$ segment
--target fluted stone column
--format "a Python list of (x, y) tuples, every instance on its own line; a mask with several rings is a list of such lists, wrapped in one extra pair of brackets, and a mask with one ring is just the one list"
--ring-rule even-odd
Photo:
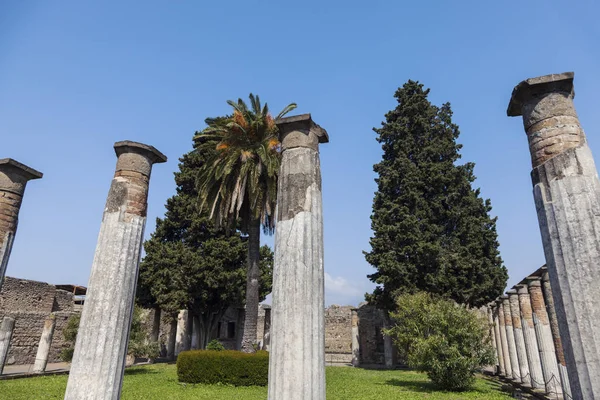
[(513, 325), (513, 321), (511, 311), (511, 307), (509, 299), (507, 295), (502, 296), (506, 332), (512, 375), (512, 380), (518, 382), (522, 382), (519, 363), (517, 352), (514, 332)]
[(357, 309), (352, 309), (351, 314), (351, 328), (352, 342), (351, 346), (352, 354), (352, 365), (356, 367), (360, 365), (360, 351), (359, 328), (359, 320), (358, 316)]
[(2, 286), (18, 224), (18, 217), (26, 185), (29, 180), (42, 178), (43, 174), (16, 161), (10, 158), (8, 159), (0, 159), (0, 289)]
[(507, 292), (509, 296), (514, 335), (515, 337), (515, 344), (519, 365), (519, 369), (522, 383), (526, 385), (531, 385), (531, 379), (527, 357), (527, 353), (522, 329), (522, 325), (520, 315), (520, 307), (518, 293), (514, 289)]
[(498, 348), (495, 336), (494, 327), (494, 323), (493, 319), (491, 306), (486, 306), (485, 309), (488, 319), (489, 332), (492, 345), (495, 351), (495, 363), (494, 368), (498, 367), (499, 369), (499, 357), (497, 356)]
[(192, 328), (191, 330), (192, 332), (191, 349), (195, 350), (200, 348), (200, 341), (201, 335), (200, 331), (201, 327), (200, 320), (199, 316), (195, 315), (192, 318)]
[(14, 328), (15, 322), (14, 318), (5, 316), (2, 321), (0, 328), (0, 375), (2, 374), (9, 350)]
[(531, 384), (534, 389), (541, 389), (545, 390), (544, 378), (541, 365), (539, 350), (536, 337), (530, 298), (527, 285), (519, 285), (517, 288), (521, 317), (522, 331), (524, 339), (530, 376), (531, 376)]
[(158, 342), (160, 334), (161, 311), (161, 310), (158, 306), (154, 308), (152, 330), (150, 336), (150, 340), (154, 342)]
[(502, 376), (506, 376), (505, 364), (502, 343), (500, 332), (499, 320), (498, 315), (498, 307), (496, 303), (492, 303), (490, 309), (492, 318), (493, 330), (494, 339), (495, 339), (497, 358), (499, 367), (498, 374)]
[(146, 219), (148, 188), (152, 164), (166, 162), (166, 157), (153, 147), (136, 142), (125, 141), (115, 143), (114, 148), (118, 158), (114, 177), (108, 194), (90, 277), (65, 396), (65, 400), (86, 400), (119, 399), (121, 388), (132, 316), (143, 235)]
[(178, 356), (179, 352), (190, 350), (190, 332), (189, 332), (192, 327), (190, 325), (189, 310), (180, 310), (177, 320), (176, 344), (175, 347), (175, 356)]
[(573, 398), (578, 399), (600, 399), (600, 290), (597, 283), (600, 279), (600, 182), (592, 155), (574, 107), (573, 72), (528, 79), (522, 82), (514, 89), (508, 110), (508, 116), (523, 116), (524, 125), (528, 138), (533, 167), (532, 177), (536, 207), (548, 270), (553, 289), (557, 315), (564, 348)]
[(265, 312), (264, 326), (263, 333), (263, 344), (262, 349), (268, 351), (270, 350), (271, 325), (271, 308), (270, 306), (266, 306), (264, 310)]
[(275, 259), (273, 277), (273, 292), (271, 346), (269, 367), (268, 400), (325, 400), (324, 276), (323, 223), (319, 143), (328, 143), (327, 132), (311, 120), (310, 113), (286, 118), (277, 121), (282, 145), (282, 157), (278, 186), (277, 223), (275, 237)]
[(169, 331), (167, 339), (167, 360), (175, 360), (175, 353), (177, 337), (177, 327), (178, 323), (177, 319), (173, 319), (170, 323), (169, 327)]
[(501, 345), (504, 362), (504, 366), (505, 370), (504, 376), (509, 379), (512, 379), (512, 366), (510, 356), (510, 350), (509, 352), (507, 333), (505, 322), (506, 320), (504, 312), (503, 299), (499, 298), (497, 301), (497, 310), (498, 318), (499, 332), (501, 340)]
[(545, 304), (552, 337), (554, 343), (554, 347), (558, 369), (560, 377), (563, 393), (565, 393), (565, 397), (572, 397), (569, 376), (567, 372), (567, 367), (561, 338), (558, 325), (556, 310), (554, 304), (554, 299), (547, 270), (542, 273), (541, 285), (543, 297)]
[(51, 314), (45, 321), (41, 337), (39, 343), (35, 361), (33, 371), (35, 373), (44, 373), (48, 362), (48, 358), (51, 345), (55, 328), (56, 320), (54, 314)]
[(541, 279), (533, 277), (527, 280), (528, 288), (532, 309), (532, 315), (538, 346), (544, 379), (546, 386), (546, 393), (551, 394), (562, 394), (560, 383), (560, 376), (557, 363), (555, 348), (541, 286)]

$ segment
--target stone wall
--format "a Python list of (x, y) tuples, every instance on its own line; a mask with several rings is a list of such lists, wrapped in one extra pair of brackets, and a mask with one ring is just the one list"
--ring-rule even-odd
[(372, 306), (364, 304), (358, 308), (359, 328), (360, 358), (360, 363), (368, 365), (371, 364), (384, 364), (384, 342), (382, 332), (384, 325), (384, 315), (382, 311)]
[(351, 363), (352, 359), (352, 311), (355, 307), (347, 306), (343, 306), (333, 305), (325, 309), (325, 341), (326, 363), (343, 364)]
[(63, 330), (70, 316), (76, 314), (74, 310), (74, 297), (72, 293), (57, 289), (55, 286), (40, 282), (6, 277), (0, 293), (0, 320), (5, 316), (15, 317), (15, 326), (7, 360), (7, 364), (30, 364), (34, 363), (45, 320), (51, 313), (55, 314), (56, 324), (48, 362), (61, 362), (59, 357), (61, 350), (69, 346), (63, 339)]

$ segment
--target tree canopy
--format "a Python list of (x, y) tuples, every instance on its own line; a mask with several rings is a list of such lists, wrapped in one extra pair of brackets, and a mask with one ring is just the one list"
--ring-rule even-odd
[(413, 293), (420, 290), (440, 295), (471, 306), (479, 306), (490, 301), (502, 293), (507, 281), (507, 273), (498, 250), (496, 219), (490, 216), (491, 202), (480, 197), (480, 190), (471, 187), (475, 179), (473, 162), (459, 164), (461, 145), (456, 142), (460, 134), (458, 126), (452, 122), (452, 112), (449, 102), (438, 107), (428, 101), (429, 89), (424, 89), (422, 84), (410, 80), (394, 93), (398, 106), (386, 114), (382, 127), (374, 129), (383, 150), (382, 160), (374, 166), (378, 188), (373, 201), (371, 250), (365, 253), (366, 259), (377, 271), (368, 277), (378, 285), (372, 294), (366, 296), (368, 300), (388, 310), (395, 309), (394, 298), (403, 293)]
[[(144, 245), (146, 254), (140, 266), (138, 285), (138, 302), (148, 306), (158, 305), (165, 314), (175, 316), (179, 309), (188, 309), (193, 313), (204, 318), (205, 329), (209, 332), (213, 329), (223, 313), (229, 306), (243, 306), (245, 297), (247, 240), (238, 232), (227, 232), (214, 226), (205, 212), (200, 212), (198, 193), (196, 186), (197, 174), (207, 158), (207, 153), (191, 151), (180, 158), (179, 171), (174, 174), (178, 192), (167, 201), (165, 217), (157, 219), (156, 230)], [(260, 298), (262, 301), (271, 290), (273, 257), (272, 252), (266, 245), (260, 251), (261, 255), (260, 270), (261, 275)]]

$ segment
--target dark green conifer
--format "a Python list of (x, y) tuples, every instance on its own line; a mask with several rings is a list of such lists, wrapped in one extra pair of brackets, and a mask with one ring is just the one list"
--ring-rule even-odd
[(395, 109), (387, 113), (381, 127), (373, 129), (378, 135), (377, 140), (382, 144), (383, 158), (374, 168), (378, 190), (373, 201), (371, 252), (365, 252), (367, 261), (378, 271), (368, 277), (378, 285), (372, 294), (367, 295), (366, 299), (390, 311), (394, 306), (393, 298), (398, 294), (424, 291), (437, 294), (471, 306), (481, 306), (501, 294), (506, 284), (507, 274), (498, 250), (496, 219), (489, 215), (492, 207), (489, 199), (482, 200), (479, 189), (472, 189), (474, 163), (459, 164), (461, 144), (455, 143), (459, 136), (459, 127), (451, 122), (452, 113), (449, 102), (437, 108), (428, 101), (429, 89), (425, 90), (422, 84), (410, 80), (394, 93), (398, 103)]

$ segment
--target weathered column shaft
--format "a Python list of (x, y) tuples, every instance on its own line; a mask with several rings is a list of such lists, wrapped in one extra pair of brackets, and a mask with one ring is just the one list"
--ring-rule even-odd
[[(383, 334), (384, 346), (384, 362), (386, 368), (394, 368), (394, 351), (393, 340), (391, 336)], [(384, 311), (385, 315), (384, 324), (384, 329), (391, 329), (392, 325), (391, 320), (388, 313)]]
[(48, 362), (48, 358), (53, 337), (55, 328), (56, 320), (54, 314), (51, 314), (45, 321), (44, 326), (41, 337), (39, 343), (35, 361), (33, 371), (35, 373), (44, 373)]
[(116, 143), (114, 147), (118, 158), (115, 175), (108, 194), (90, 277), (65, 396), (65, 400), (98, 400), (119, 399), (121, 389), (136, 288), (138, 270), (147, 209), (148, 184), (153, 163), (166, 162), (166, 157), (152, 147), (138, 143), (126, 141)]
[(262, 349), (268, 351), (270, 350), (271, 322), (271, 308), (265, 308), (264, 330), (263, 331), (263, 345)]
[(155, 307), (154, 309), (153, 320), (152, 330), (150, 336), (150, 340), (154, 342), (158, 342), (160, 333), (161, 311), (160, 307)]
[(533, 166), (532, 177), (535, 201), (548, 270), (553, 289), (557, 315), (565, 353), (573, 399), (600, 399), (600, 297), (597, 283), (600, 279), (600, 182), (592, 155), (573, 104), (573, 72), (528, 79), (520, 83), (513, 92), (508, 111), (509, 116), (522, 115), (528, 139)]
[(511, 311), (512, 321), (515, 340), (515, 346), (518, 358), (521, 381), (524, 384), (531, 385), (531, 377), (527, 358), (527, 354), (520, 315), (520, 310), (519, 297), (515, 290), (511, 290), (508, 292)]
[(180, 310), (177, 320), (177, 331), (176, 335), (175, 356), (177, 356), (181, 351), (185, 351), (189, 350), (189, 341), (188, 341), (190, 326), (189, 321), (188, 310)]
[(553, 340), (541, 287), (541, 280), (533, 278), (528, 280), (528, 288), (532, 310), (532, 315), (538, 346), (544, 379), (546, 386), (546, 392), (550, 394), (561, 394), (560, 380), (559, 373)]
[(487, 306), (484, 308), (488, 318), (489, 333), (491, 341), (491, 343), (495, 351), (495, 355), (494, 368), (498, 367), (499, 369), (499, 358), (497, 354), (498, 350), (498, 348), (495, 336), (494, 328), (494, 324), (491, 307)]
[(351, 327), (352, 343), (351, 347), (352, 351), (352, 365), (356, 367), (360, 365), (360, 352), (359, 329), (359, 320), (357, 310), (353, 309), (351, 313)]
[(506, 375), (505, 364), (504, 358), (502, 341), (501, 339), (497, 305), (494, 303), (490, 308), (492, 319), (493, 329), (493, 333), (496, 345), (496, 350), (499, 368), (498, 373), (499, 375), (504, 376)]
[(554, 304), (554, 300), (548, 274), (547, 271), (542, 273), (541, 286), (541, 294), (540, 296), (545, 304), (545, 310), (547, 313), (547, 321), (554, 345), (553, 349), (555, 353), (555, 358), (560, 376), (561, 385), (566, 397), (572, 397), (572, 396), (563, 348), (562, 342), (559, 330), (557, 316)]
[(534, 389), (545, 389), (544, 376), (542, 370), (539, 350), (536, 337), (530, 298), (527, 286), (526, 285), (522, 285), (517, 288), (521, 317), (522, 329), (525, 345), (529, 370), (531, 377), (531, 384)]
[(2, 286), (11, 252), (14, 239), (18, 224), (18, 217), (26, 185), (29, 180), (42, 178), (42, 174), (12, 159), (0, 159), (0, 289)]
[(167, 357), (170, 361), (175, 359), (175, 352), (177, 337), (177, 329), (178, 321), (174, 318), (170, 323), (169, 330), (166, 347), (167, 347)]
[(509, 354), (511, 366), (512, 379), (518, 382), (522, 382), (519, 363), (516, 346), (511, 312), (511, 308), (509, 300), (507, 296), (502, 296), (506, 332)]
[(200, 348), (200, 341), (201, 337), (200, 326), (200, 320), (199, 316), (195, 315), (194, 315), (192, 319), (192, 332), (191, 349), (195, 350)]
[(15, 322), (14, 318), (6, 316), (2, 319), (2, 323), (0, 326), (0, 375), (2, 374), (3, 370), (8, 354), (13, 333)]
[(282, 147), (282, 155), (278, 186), (277, 223), (275, 237), (275, 259), (273, 277), (272, 333), (269, 366), (268, 399), (273, 400), (325, 400), (324, 260), (321, 179), (318, 145), (328, 141), (327, 132), (312, 121), (309, 114), (286, 118), (278, 122)]
[(510, 353), (508, 345), (507, 330), (505, 324), (505, 316), (504, 311), (503, 300), (499, 299), (497, 302), (497, 310), (498, 318), (499, 332), (501, 340), (501, 347), (504, 360), (504, 364), (505, 372), (504, 376), (509, 379), (512, 379), (512, 366), (510, 357)]

